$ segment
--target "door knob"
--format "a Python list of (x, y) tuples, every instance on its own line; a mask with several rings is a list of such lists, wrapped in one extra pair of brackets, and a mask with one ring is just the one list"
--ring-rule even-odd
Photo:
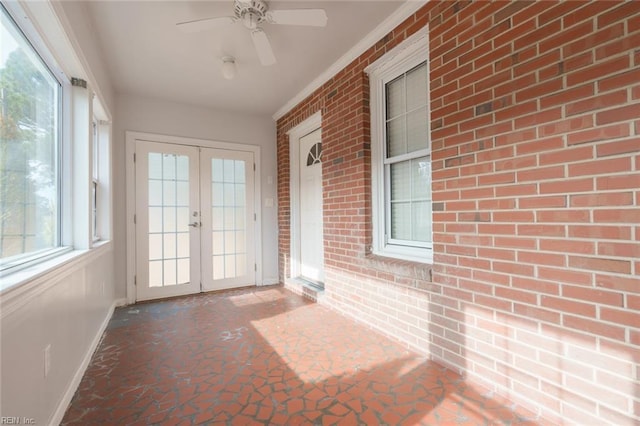
[(187, 225), (190, 227), (196, 227), (200, 226), (199, 222), (194, 222)]

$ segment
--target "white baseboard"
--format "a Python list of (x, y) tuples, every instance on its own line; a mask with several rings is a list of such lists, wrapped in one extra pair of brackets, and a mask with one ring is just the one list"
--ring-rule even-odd
[(129, 304), (126, 298), (122, 298), (120, 299), (116, 299), (114, 303), (114, 306), (117, 307), (127, 306)]
[(262, 284), (263, 286), (270, 285), (275, 285), (280, 283), (279, 279), (277, 278), (264, 278)]
[(61, 422), (81, 381), (98, 346), (109, 322), (112, 317), (115, 308), (122, 301), (126, 301), (126, 299), (119, 299), (113, 302), (106, 315), (83, 359), (58, 406), (48, 424), (53, 425), (59, 425)]

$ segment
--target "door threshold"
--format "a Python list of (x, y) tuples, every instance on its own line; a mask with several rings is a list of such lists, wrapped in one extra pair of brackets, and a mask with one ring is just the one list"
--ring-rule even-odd
[(324, 283), (310, 280), (302, 277), (297, 277), (296, 279), (302, 283), (304, 285), (310, 287), (315, 290), (320, 291), (324, 291)]
[(322, 297), (324, 293), (324, 288), (323, 284), (311, 281), (300, 277), (285, 280), (285, 287), (292, 291), (305, 297), (317, 303)]

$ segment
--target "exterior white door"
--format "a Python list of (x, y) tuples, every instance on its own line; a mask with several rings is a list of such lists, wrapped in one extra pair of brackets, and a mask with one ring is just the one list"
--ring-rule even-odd
[(300, 205), (300, 274), (302, 278), (318, 283), (324, 283), (323, 216), (322, 179), (322, 153), (321, 130), (318, 129), (300, 139), (300, 157), (299, 161), (300, 173), (299, 197)]
[(252, 152), (235, 151), (202, 148), (200, 153), (202, 222), (202, 268), (203, 290), (207, 291), (254, 285), (256, 272), (255, 255), (254, 160)]
[(213, 149), (136, 140), (136, 300), (147, 300), (243, 286), (255, 285), (255, 214), (254, 191), (255, 183), (254, 160), (252, 152)]
[(200, 292), (200, 217), (198, 148), (194, 147), (142, 141), (137, 141), (136, 146), (136, 300), (146, 300)]

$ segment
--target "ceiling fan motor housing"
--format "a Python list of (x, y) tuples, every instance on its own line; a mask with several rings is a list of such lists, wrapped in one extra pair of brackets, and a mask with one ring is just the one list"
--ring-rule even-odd
[(234, 5), (235, 15), (248, 29), (255, 29), (260, 24), (265, 21), (265, 15), (268, 8), (265, 2), (261, 0), (251, 0), (249, 1), (235, 0)]

